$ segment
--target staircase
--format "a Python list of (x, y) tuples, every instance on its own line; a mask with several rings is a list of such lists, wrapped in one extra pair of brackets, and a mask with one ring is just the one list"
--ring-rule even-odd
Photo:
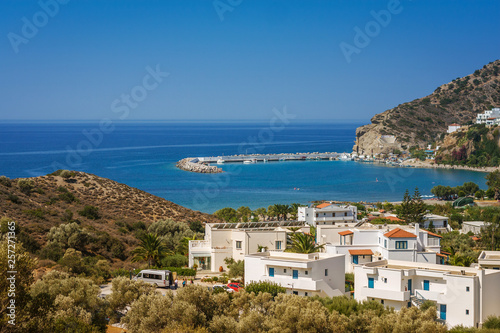
[(413, 306), (419, 307), (423, 304), (426, 299), (417, 291), (416, 293), (415, 291), (415, 295), (411, 295), (410, 298), (410, 300)]

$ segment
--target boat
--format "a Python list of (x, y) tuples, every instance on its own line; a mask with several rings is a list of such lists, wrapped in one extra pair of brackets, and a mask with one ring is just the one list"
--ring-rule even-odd
[(243, 163), (246, 164), (251, 164), (256, 163), (257, 160), (256, 159), (253, 159), (249, 160), (244, 160)]
[(218, 159), (217, 162), (217, 164), (223, 164), (226, 162), (222, 159)]
[(340, 156), (340, 160), (345, 161), (351, 161), (352, 159), (352, 157), (348, 154), (344, 153)]

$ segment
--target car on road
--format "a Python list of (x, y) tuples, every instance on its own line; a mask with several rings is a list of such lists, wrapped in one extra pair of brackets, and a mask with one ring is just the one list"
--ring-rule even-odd
[(213, 287), (213, 291), (225, 291), (230, 293), (234, 292), (234, 290), (225, 285), (219, 284), (218, 285), (214, 285)]
[(227, 286), (228, 287), (233, 290), (236, 291), (238, 291), (244, 289), (243, 285), (239, 283), (231, 283), (227, 284)]

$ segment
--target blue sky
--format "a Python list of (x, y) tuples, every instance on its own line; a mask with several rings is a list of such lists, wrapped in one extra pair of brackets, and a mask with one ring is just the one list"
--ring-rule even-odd
[[(55, 0), (27, 1), (5, 0), (0, 2), (0, 55), (0, 120), (69, 120), (113, 118), (127, 120), (155, 119), (168, 120), (225, 120), (268, 119), (273, 116), (272, 109), (285, 107), (300, 120), (352, 120), (367, 121), (374, 115), (399, 104), (429, 94), (439, 85), (467, 74), (500, 57), (499, 1), (430, 1), (371, 1), (292, 1), (227, 0), (181, 1), (72, 1), (54, 6)], [(347, 61), (340, 47), (342, 42), (355, 47), (356, 26), (365, 34), (367, 25), (373, 28), (368, 46), (363, 45)], [(372, 13), (390, 8), (396, 8), (385, 26), (375, 22)], [(161, 72), (169, 72), (156, 81), (147, 75), (158, 66)], [(35, 33), (24, 26), (26, 22), (39, 30)], [(41, 12), (44, 5), (53, 16)], [(136, 96), (126, 104), (124, 96)]]

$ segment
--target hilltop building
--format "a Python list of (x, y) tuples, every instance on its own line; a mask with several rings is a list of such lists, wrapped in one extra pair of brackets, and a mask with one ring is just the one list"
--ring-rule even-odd
[(235, 260), (243, 260), (246, 254), (258, 252), (260, 246), (274, 252), (281, 252), (286, 249), (287, 241), (287, 227), (296, 226), (302, 227), (301, 232), (308, 232), (310, 227), (304, 226), (304, 222), (290, 221), (277, 221), (273, 222), (256, 222), (234, 223), (209, 223), (205, 224), (205, 235), (204, 240), (189, 240), (189, 265), (191, 268), (195, 264), (201, 269), (219, 272), (221, 265), (224, 270), (228, 268), (224, 261), (225, 258), (232, 258)]
[(462, 325), (468, 327), (480, 327), (489, 315), (500, 316), (500, 271), (487, 269), (432, 264), (428, 263), (416, 263), (405, 261), (384, 260), (354, 266), (355, 284), (355, 299), (359, 301), (370, 300), (376, 301), (399, 310), (404, 307), (419, 306), (427, 299), (437, 304), (438, 318), (450, 328), (457, 325)]
[(455, 123), (448, 126), (448, 128), (447, 133), (450, 134), (459, 130), (460, 130), (461, 126), (461, 125)]
[(483, 113), (482, 114), (478, 114), (476, 118), (476, 124), (484, 124), (488, 125), (499, 124), (500, 122), (500, 108), (492, 108), (491, 110), (487, 110)]
[(467, 234), (467, 233), (471, 232), (475, 235), (478, 235), (482, 232), (480, 231), (489, 225), (489, 223), (488, 222), (480, 221), (463, 221), (462, 226), (461, 233)]
[(262, 282), (267, 281), (276, 283), (286, 288), (287, 293), (303, 296), (313, 296), (318, 295), (322, 297), (326, 296), (331, 297), (344, 295), (345, 285), (344, 256), (324, 253), (316, 253), (306, 254), (282, 252), (265, 252), (252, 254), (245, 256), (245, 282)]

